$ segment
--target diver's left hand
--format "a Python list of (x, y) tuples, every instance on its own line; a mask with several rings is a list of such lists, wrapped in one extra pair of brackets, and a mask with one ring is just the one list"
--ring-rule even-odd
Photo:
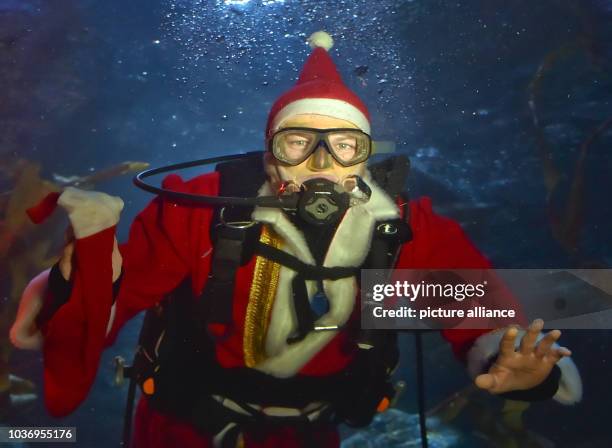
[(487, 390), (492, 393), (497, 394), (517, 390), (525, 390), (537, 386), (547, 378), (553, 367), (562, 357), (571, 355), (571, 351), (563, 347), (552, 347), (562, 333), (558, 330), (551, 331), (536, 344), (537, 338), (543, 327), (544, 323), (540, 318), (532, 322), (521, 341), (519, 350), (515, 350), (515, 340), (519, 330), (515, 326), (507, 329), (500, 343), (499, 354), (496, 361), (491, 367), (487, 373), (475, 377), (475, 384), (480, 388)]

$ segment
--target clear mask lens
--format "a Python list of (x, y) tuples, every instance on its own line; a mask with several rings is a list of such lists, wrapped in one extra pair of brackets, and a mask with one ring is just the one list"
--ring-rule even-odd
[(340, 165), (349, 166), (365, 161), (371, 153), (371, 138), (363, 132), (349, 129), (323, 130), (319, 131), (295, 128), (289, 128), (276, 133), (272, 140), (272, 150), (275, 157), (281, 161), (293, 165), (299, 164), (306, 160), (323, 141), (328, 150)]

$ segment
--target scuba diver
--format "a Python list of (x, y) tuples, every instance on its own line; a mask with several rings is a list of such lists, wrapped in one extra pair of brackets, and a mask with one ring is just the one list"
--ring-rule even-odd
[[(133, 220), (127, 243), (117, 244), (115, 231), (124, 202), (104, 193), (68, 188), (30, 211), (34, 218), (41, 221), (57, 203), (67, 211), (75, 237), (56, 266), (33, 279), (25, 290), (11, 337), (17, 347), (43, 350), (45, 403), (51, 415), (59, 417), (73, 412), (87, 395), (95, 377), (102, 351), (113, 343), (121, 327), (139, 312), (147, 309), (134, 363), (125, 372), (142, 391), (135, 413), (132, 447), (337, 447), (340, 443), (337, 424), (364, 426), (393, 402), (395, 390), (389, 379), (399, 360), (396, 331), (361, 331), (359, 320), (359, 271), (364, 268), (490, 268), (490, 263), (469, 241), (457, 223), (434, 213), (429, 198), (408, 201), (401, 193), (405, 178), (377, 168), (365, 166), (372, 152), (369, 111), (356, 94), (345, 86), (328, 52), (334, 43), (326, 32), (316, 32), (309, 39), (312, 50), (295, 85), (272, 105), (265, 131), (266, 151), (231, 157), (214, 171), (186, 181), (174, 173), (165, 177), (159, 189), (142, 180), (169, 168), (142, 173), (134, 181), (141, 187), (160, 194)], [(581, 379), (567, 349), (558, 346), (559, 330), (541, 334), (543, 322), (537, 319), (525, 331), (515, 327), (496, 330), (445, 330), (441, 333), (467, 367), (477, 386), (494, 394), (527, 401), (552, 398), (567, 405), (581, 400)]]

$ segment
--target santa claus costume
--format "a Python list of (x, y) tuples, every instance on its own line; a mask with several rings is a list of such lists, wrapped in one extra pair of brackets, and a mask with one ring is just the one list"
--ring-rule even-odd
[[(28, 286), (12, 337), (17, 346), (32, 348), (42, 346), (44, 357), (44, 397), (49, 413), (59, 417), (71, 413), (86, 397), (95, 378), (102, 351), (113, 343), (123, 324), (140, 312), (149, 309), (138, 351), (143, 365), (138, 365), (137, 380), (143, 391), (135, 412), (133, 448), (233, 446), (257, 447), (340, 446), (335, 424), (351, 417), (351, 409), (384, 400), (388, 385), (368, 387), (363, 381), (373, 381), (359, 354), (358, 283), (354, 275), (341, 278), (305, 281), (308, 296), (312, 301), (321, 286), (329, 307), (315, 319), (318, 327), (339, 328), (331, 331), (312, 331), (291, 342), (299, 321), (291, 294), (296, 270), (258, 254), (241, 263), (231, 282), (231, 320), (220, 327), (202, 325), (200, 300), (206, 300), (205, 291), (215, 250), (210, 231), (216, 209), (157, 196), (136, 218), (130, 228), (128, 241), (118, 247), (123, 260), (121, 278), (113, 284), (112, 257), (120, 204), (104, 204), (117, 210), (115, 220), (76, 233), (74, 267), (70, 284), (63, 284), (58, 269), (43, 273)], [(258, 241), (288, 254), (304, 264), (329, 268), (360, 268), (367, 258), (377, 223), (392, 220), (406, 220), (413, 236), (401, 246), (395, 268), (489, 268), (491, 263), (472, 245), (457, 223), (434, 213), (428, 197), (410, 201), (405, 211), (370, 177), (365, 178), (371, 190), (371, 200), (348, 209), (330, 237), (329, 245), (319, 258), (314, 255), (304, 231), (281, 208), (255, 207), (251, 219), (258, 224)], [(343, 83), (329, 54), (330, 40), (324, 33), (311, 40), (313, 49), (295, 86), (276, 101), (269, 114), (266, 136), (272, 135), (288, 118), (301, 114), (319, 114), (349, 121), (370, 135), (370, 119), (366, 106)], [(501, 333), (483, 330), (441, 332), (473, 376), (481, 373), (495, 356)], [(559, 362), (560, 376), (552, 380), (555, 400), (570, 404), (580, 399), (581, 387), (578, 371), (568, 357)], [(220, 174), (216, 172), (185, 181), (175, 174), (165, 177), (163, 187), (176, 191), (215, 196), (220, 191)], [(275, 194), (270, 183), (264, 179), (258, 194), (268, 196)], [(28, 327), (37, 315), (40, 332), (32, 333)], [(76, 192), (67, 189), (63, 202), (69, 203)], [(385, 364), (382, 377), (394, 366)]]

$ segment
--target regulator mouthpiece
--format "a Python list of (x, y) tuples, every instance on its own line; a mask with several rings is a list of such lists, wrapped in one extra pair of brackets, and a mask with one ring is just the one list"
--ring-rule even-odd
[(339, 183), (335, 183), (325, 178), (319, 178), (309, 179), (300, 185), (293, 181), (283, 183), (279, 191), (280, 197), (298, 195), (295, 213), (303, 220), (309, 224), (317, 226), (334, 225), (338, 223), (350, 207), (362, 204), (368, 201), (371, 195), (371, 190), (359, 176), (349, 176)]

